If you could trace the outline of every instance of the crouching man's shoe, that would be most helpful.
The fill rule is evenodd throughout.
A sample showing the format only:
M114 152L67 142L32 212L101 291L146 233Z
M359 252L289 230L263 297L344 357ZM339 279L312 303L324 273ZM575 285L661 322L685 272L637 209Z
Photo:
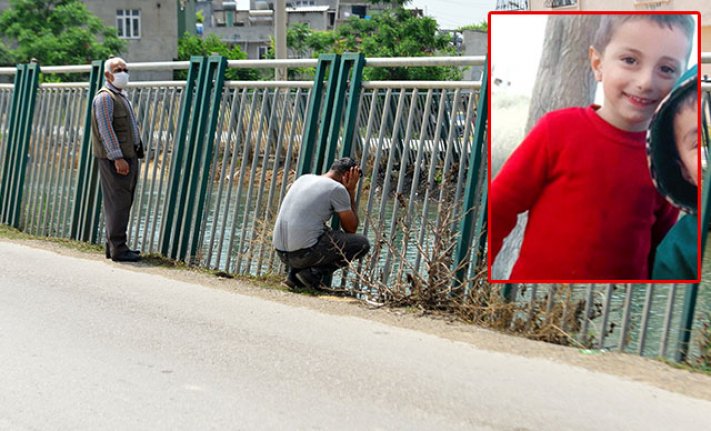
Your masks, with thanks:
M113 261L120 262L137 262L141 260L141 256L133 251L128 250L121 253L116 256L111 257L112 262Z
M323 274L318 269L314 268L305 268L296 273L295 277L303 286L313 288L320 288L322 284L322 278Z

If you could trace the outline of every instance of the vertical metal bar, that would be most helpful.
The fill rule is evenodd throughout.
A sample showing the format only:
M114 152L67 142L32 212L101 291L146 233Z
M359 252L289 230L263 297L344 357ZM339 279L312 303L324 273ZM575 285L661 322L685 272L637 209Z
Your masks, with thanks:
M191 59L185 89L182 96L180 116L177 135L173 149L168 190L161 229L161 253L166 256L175 258L177 250L177 240L173 240L176 233L174 225L176 215L181 216L182 210L178 197L184 189L183 180L187 179L182 170L183 154L190 149L185 147L191 132L187 127L190 122L193 105L194 91L199 96L202 77L206 63L204 57L194 55ZM199 100L195 103L199 106ZM198 86L196 90L196 81Z
M297 176L312 172L313 151L316 146L316 135L318 128L318 121L322 98L323 86L327 66L333 73L334 69L334 65L338 58L335 54L321 54L319 57L309 104L305 121L305 127L299 155L299 160Z
M212 161L214 142L217 120L223 92L223 87L227 62L226 58L221 56L210 56L208 64L212 71L206 75L205 91L203 112L205 119L201 123L201 127L198 132L205 141L196 148L195 166L200 169L200 185L196 180L195 200L195 214L192 219L192 226L193 232L191 242L190 256L195 256L197 252L201 226L204 215L204 210L209 178L209 167ZM198 171L192 171L193 178L197 180ZM197 166L201 158L202 167Z
M40 191L38 179L43 167L40 163L42 144L45 137L47 123L46 118L48 115L48 101L47 92L40 90L37 97L39 98L39 112L32 127L36 132L31 138L29 151L30 157L30 162L28 166L27 195L24 213L24 218L25 222L22 229L26 232L31 233L35 232L34 217L37 207L37 202Z
M79 164L79 171L77 177L77 184L72 217L70 237L74 239L86 241L89 237L90 225L89 220L90 212L90 208L97 204L89 199L95 194L91 190L96 187L97 178L89 177L90 165L96 163L91 152L91 121L93 97L103 83L103 75L104 61L97 60L92 62L92 67L89 80L89 87L86 100L86 105L84 117L84 133Z
M0 222L8 223L6 212L9 207L11 198L10 194L13 165L13 156L16 146L15 136L18 134L20 115L24 101L22 89L27 74L25 65L17 64L13 87L13 91L7 123L7 133L6 144L4 149L3 174L0 184Z
M587 287L584 313L582 321L582 325L581 330L579 334L579 339L584 342L586 342L588 338L588 333L590 321L590 316L592 307L593 297L593 286L592 284Z
M535 312L535 306L537 299L538 285L534 283L531 287L531 295L529 303L529 307L527 319L527 325L529 328L532 322Z
M691 335L693 328L694 318L699 286L698 284L689 284L686 287L680 325L678 349L675 356L676 362L685 362L687 358L690 345Z
M464 277L470 254L470 249L473 237L474 208L478 174L481 166L482 150L485 133L487 113L488 113L488 82L487 69L485 66L480 90L479 103L477 109L477 118L475 128L475 134L470 151L471 162L469 168L463 206L463 215L459 230L460 233L454 257L455 280L455 284L459 285L464 281Z
M654 284L648 284L645 299L640 329L638 352L639 355L643 355L646 344L648 325L652 305L654 289Z
M239 209L242 202L242 192L248 161L252 152L256 155L258 151L252 149L252 130L255 119L258 96L259 92L255 90L252 95L252 101L250 105L250 114L244 141L244 150L242 154L242 161L241 163L236 196L236 205L237 207L233 221L228 248L227 267L229 267L229 260L231 256L236 228L239 223ZM244 232L241 232L238 244L237 253L237 258L232 272L237 273L241 263L242 251L242 243L244 236ZM247 206L247 202L245 202L242 216L246 219L248 213Z
M412 138L412 120L415 116L416 102L418 95L418 89L413 89L411 96L411 101L407 119L407 125L405 135L404 144L400 160L398 181L396 187L396 197L401 197L404 189L405 176L408 170L408 164L410 161L410 142ZM399 208L399 198L393 199L393 205L390 226L392 227L389 240L391 244L395 241L398 231L396 228L397 224ZM391 271L391 254L387 255L383 270L386 280ZM404 262L400 262L398 274L395 280L400 280L401 275ZM403 240L405 240L407 235L403 235ZM403 254L407 251L403 248Z
M12 211L11 225L19 229L20 216L27 160L27 154L32 127L36 97L39 79L39 66L35 63L31 63L27 68L26 91L25 89L26 105L22 118L18 142L17 175L17 179L15 191L15 200Z
M210 92L212 85L211 77L215 66L210 62L204 61L199 78L198 88L194 100L193 117L188 138L188 144L181 172L181 185L177 213L179 218L176 222L176 233L173 244L172 257L184 261L188 252L188 242L190 238L190 229L194 206L194 201L199 173L199 164L204 142L204 129L207 118L206 108L209 103Z
M378 219L378 229L385 231L384 223L387 205L389 198L389 194L395 156L395 149L396 141L399 141L400 130L400 126L405 104L406 93L405 89L400 89L400 96L398 100L393 129L390 140L388 159L382 191L380 207L380 213ZM388 283L389 273L383 270L380 277L382 282ZM391 258L392 251L390 247L387 247L386 261ZM373 254L373 267L375 264L374 259L378 257ZM390 226L391 232L396 226Z
M235 200L234 210L230 212L230 206L234 180L234 176L237 158L240 153L241 133L242 126L245 113L245 106L247 106L247 97L248 91L244 89L240 98L240 104L237 119L234 148L232 148L232 154L227 181L229 181L224 212L223 217L225 221L222 226L216 258L217 262L222 262L221 258L223 245L225 242L225 236L228 223L228 215L232 214L233 225L234 227L234 220L238 219L239 199ZM225 261L224 270L229 272L229 264L231 249L232 239L230 236L229 245ZM228 145L231 141L231 137L233 126L235 119L234 105L232 112L233 117L230 122L229 128ZM237 100L237 94L234 94L234 100ZM243 153L243 160L247 153Z
M365 62L365 58L363 54L347 53L343 55L343 61L352 61L350 83L345 118L344 131L341 150L341 157L351 156L352 152L352 144L356 126L357 116L359 109L363 69Z
M333 118L333 111L335 104L335 99L338 92L337 85L337 79L340 68L340 56L336 55L329 68L328 79L326 83L326 93L324 99L324 105L321 111L321 120L318 137L316 143L316 156L313 165L315 174L320 174L324 172L323 165L329 161L326 160L329 144L329 132Z
M289 90L284 88L283 92L284 96L283 99L278 131L278 138L275 144L273 162L269 189L263 217L264 222L271 226L274 220L274 209L273 201L276 191L277 173L280 163L280 157L285 133L286 121L288 115L289 99ZM268 235L264 235L259 254L257 266L257 274L260 274L263 266L263 253L266 248L268 254L272 249L271 244L267 244ZM276 89L275 100L277 95L283 90ZM286 181L287 176L283 176L282 181ZM276 112L276 105L273 111Z
M425 241L425 233L428 226L427 225L431 195L434 191L435 187L435 174L440 151L439 140L439 134L442 126L445 107L446 107L445 100L444 91L441 91L439 95L438 115L433 133L433 143L430 156L430 165L422 212L422 223L420 227L419 243L424 247ZM415 266L415 271L419 271L422 256L419 252L416 257Z
M667 357L667 352L669 336L669 332L671 327L671 323L673 318L673 310L676 294L677 284L672 284L669 290L665 311L662 332L660 344L659 356L664 358Z
M263 131L263 124L269 98L268 95L268 89L265 89L262 96L262 102L259 117L258 133L253 148L253 154L251 167L249 177L249 185L247 190L247 194L244 213L244 217L242 223L242 232L238 247L240 254L237 259L236 263L237 267L237 271L241 271L243 245L248 237L250 237L249 230L248 216L251 211L249 205L252 200L252 195L254 187L254 180L260 156ZM250 256L251 248L248 244L247 256ZM247 258L247 271L249 271L250 262ZM255 220L252 220L252 232L254 229Z
M601 323L600 330L600 334L598 348L600 349L604 348L604 341L608 333L608 326L612 297L612 293L615 286L608 284L606 288L605 299L603 306Z
M630 318L632 302L632 284L625 284L625 293L623 313L621 325L621 330L619 343L618 347L619 351L623 352L626 347L627 343L627 338L629 334L629 330Z
M222 222L219 228L217 222L222 205L222 197L225 183L229 181L227 195L225 202L225 208L229 208L229 190L231 190L232 178L232 169L234 161L236 157L236 151L231 151L231 146L232 132L237 112L236 107L238 99L238 90L234 90L233 92L227 91L232 100L229 111L230 115L227 126L227 135L223 145L222 163L220 168L221 176L217 179L218 185L217 198L215 204L215 208L213 228L213 233L210 239L206 261L208 266L219 268L221 249L224 238L228 215L226 211L222 215ZM216 263L212 265L213 250L218 236L218 232L220 232L220 238L217 242L217 256ZM219 127L221 142L224 128ZM228 172L228 159L230 163Z

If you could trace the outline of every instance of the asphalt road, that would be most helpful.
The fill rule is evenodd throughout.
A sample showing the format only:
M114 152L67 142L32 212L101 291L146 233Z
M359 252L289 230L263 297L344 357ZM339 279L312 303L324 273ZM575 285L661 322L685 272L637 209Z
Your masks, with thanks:
M481 350L471 345L353 317L341 317L149 274L124 265L72 257L0 241L0 430L112 430L296 429L637 430L711 430L711 402L675 394L644 384L559 363Z

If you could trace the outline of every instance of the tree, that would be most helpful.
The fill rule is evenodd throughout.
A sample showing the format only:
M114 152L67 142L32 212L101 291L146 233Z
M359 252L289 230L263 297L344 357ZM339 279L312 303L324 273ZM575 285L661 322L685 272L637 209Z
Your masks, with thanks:
M118 55L126 45L118 36L114 28L104 25L100 19L91 13L80 0L10 0L9 7L0 14L0 36L10 48L10 61L18 63L28 62L34 57L41 65L57 65L86 64L97 59L105 59L112 55ZM0 43L0 61L4 61L2 43Z
M588 57L588 50L592 43L592 39L599 22L599 16L591 15L551 15L548 19L545 31L545 38L531 100L525 134L529 131L544 114L554 110L572 106L586 106L594 101L595 83ZM520 215L517 224L507 238L493 268L493 278L507 279L513 266L518 257L527 220L527 213Z
M189 60L191 56L196 55L208 56L211 55L221 55L231 60L242 60L248 58L238 45L230 46L226 43L220 40L215 34L211 34L204 39L198 36L186 33L178 40L178 60ZM259 80L260 74L256 69L228 69L225 76L227 80ZM176 71L175 74L176 79L185 79L188 74L184 71Z
M545 31L546 35L532 96L526 128L526 134L544 114L553 110L574 106L585 106L590 104L594 99L596 84L588 57L588 50L592 43L592 39L599 22L599 16L593 15L551 15L548 19Z
M488 32L488 21L484 20L480 22L480 23L463 26L457 30L461 32L466 30L479 31Z

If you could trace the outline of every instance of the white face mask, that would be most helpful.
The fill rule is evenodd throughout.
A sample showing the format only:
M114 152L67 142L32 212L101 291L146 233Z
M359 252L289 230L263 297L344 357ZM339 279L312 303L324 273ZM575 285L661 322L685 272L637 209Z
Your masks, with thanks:
M127 85L129 81L129 74L126 72L119 72L114 74L113 73L114 80L113 78L112 85L121 90L123 90Z

